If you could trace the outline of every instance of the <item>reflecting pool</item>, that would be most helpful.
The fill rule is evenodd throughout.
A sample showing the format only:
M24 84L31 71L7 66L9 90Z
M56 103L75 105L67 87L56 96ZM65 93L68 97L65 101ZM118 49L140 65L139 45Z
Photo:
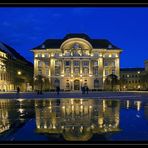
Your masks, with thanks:
M81 143L86 142L95 143L111 141L148 141L148 101L144 101L131 99L127 100L111 99L75 99L72 98L68 99L38 99L34 100L28 99L0 99L0 142L17 142L22 141L26 142L30 141L39 142L54 143L54 142L58 143L81 142Z

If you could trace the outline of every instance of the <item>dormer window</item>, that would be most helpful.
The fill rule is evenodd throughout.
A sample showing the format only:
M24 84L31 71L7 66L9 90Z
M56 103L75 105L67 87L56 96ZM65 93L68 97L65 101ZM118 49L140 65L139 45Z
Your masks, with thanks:
M112 46L110 43L108 46L109 49L113 47Z
M43 43L42 48L45 48L45 45Z

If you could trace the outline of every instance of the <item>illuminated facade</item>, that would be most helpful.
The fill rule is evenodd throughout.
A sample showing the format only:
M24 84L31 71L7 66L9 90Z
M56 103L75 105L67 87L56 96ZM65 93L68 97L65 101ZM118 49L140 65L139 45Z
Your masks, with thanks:
M33 64L29 62L16 52L14 49L7 45L3 43L0 43L0 91L9 91L16 90L17 86L19 86L22 92L23 91L27 91L32 90L32 86L33 68Z
M45 80L49 83L42 89L53 90L59 85L61 89L66 91L71 90L81 90L81 86L88 86L89 89L93 89L100 90L104 89L104 82L107 76L111 74L116 75L119 79L120 73L120 57L121 49L115 46L107 40L103 39L90 39L87 35L83 34L67 34L64 39L51 39L47 40L43 43L37 47L32 50L34 53L34 81L36 81L38 75L43 76L43 87Z
M140 90L144 89L142 84L141 83L141 75L145 72L144 69L145 68L122 68L120 69L121 77L120 75L121 81L121 90Z
M121 86L121 90L148 90L148 60L147 60L143 63L145 64L145 68L121 68L120 71L120 76Z
M84 99L64 99L60 100L35 100L35 104L36 130L37 133L56 134L62 134L64 139L70 141L86 141L90 139L94 134L98 134L110 132L115 132L120 131L119 124L120 118L119 114L120 108L120 102L115 100L116 101L110 100L94 100L88 99L90 100Z

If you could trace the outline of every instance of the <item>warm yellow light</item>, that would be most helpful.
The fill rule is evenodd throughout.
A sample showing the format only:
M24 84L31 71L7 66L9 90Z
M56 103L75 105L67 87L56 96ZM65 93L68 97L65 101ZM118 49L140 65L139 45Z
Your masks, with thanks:
M140 71L136 72L139 74L140 74Z
M112 57L111 53L110 55L109 53L109 57Z
M45 57L44 53L43 55L42 53L42 57Z
M61 75L61 77L64 77L64 75Z
M126 106L128 110L129 106L129 100L127 100L127 106Z
M92 76L90 73L89 77L93 77Z
M129 75L126 76L129 77Z
M82 77L82 74L79 76Z
M118 57L118 54L116 54L116 57Z
M139 112L141 105L141 101L137 101L137 109Z
M18 71L17 74L20 75L22 74L21 71Z
M139 90L141 86L139 84L138 86Z

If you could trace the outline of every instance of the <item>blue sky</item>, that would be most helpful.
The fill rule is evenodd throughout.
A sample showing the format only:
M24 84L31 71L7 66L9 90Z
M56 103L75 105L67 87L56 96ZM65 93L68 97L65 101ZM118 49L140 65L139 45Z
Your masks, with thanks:
M56 8L52 7L33 7L35 8L27 7L11 7L7 8L1 7L0 10L0 41L4 42L14 48L29 61L33 62L33 55L30 50L36 46L40 44L45 40L49 38L62 38L68 33L84 33L88 34L91 38L108 39L114 44L122 49L123 51L121 55L121 67L144 67L144 60L148 59L148 8L137 8L115 7L117 8L109 7L104 8L98 7L65 7L67 8L61 7Z

